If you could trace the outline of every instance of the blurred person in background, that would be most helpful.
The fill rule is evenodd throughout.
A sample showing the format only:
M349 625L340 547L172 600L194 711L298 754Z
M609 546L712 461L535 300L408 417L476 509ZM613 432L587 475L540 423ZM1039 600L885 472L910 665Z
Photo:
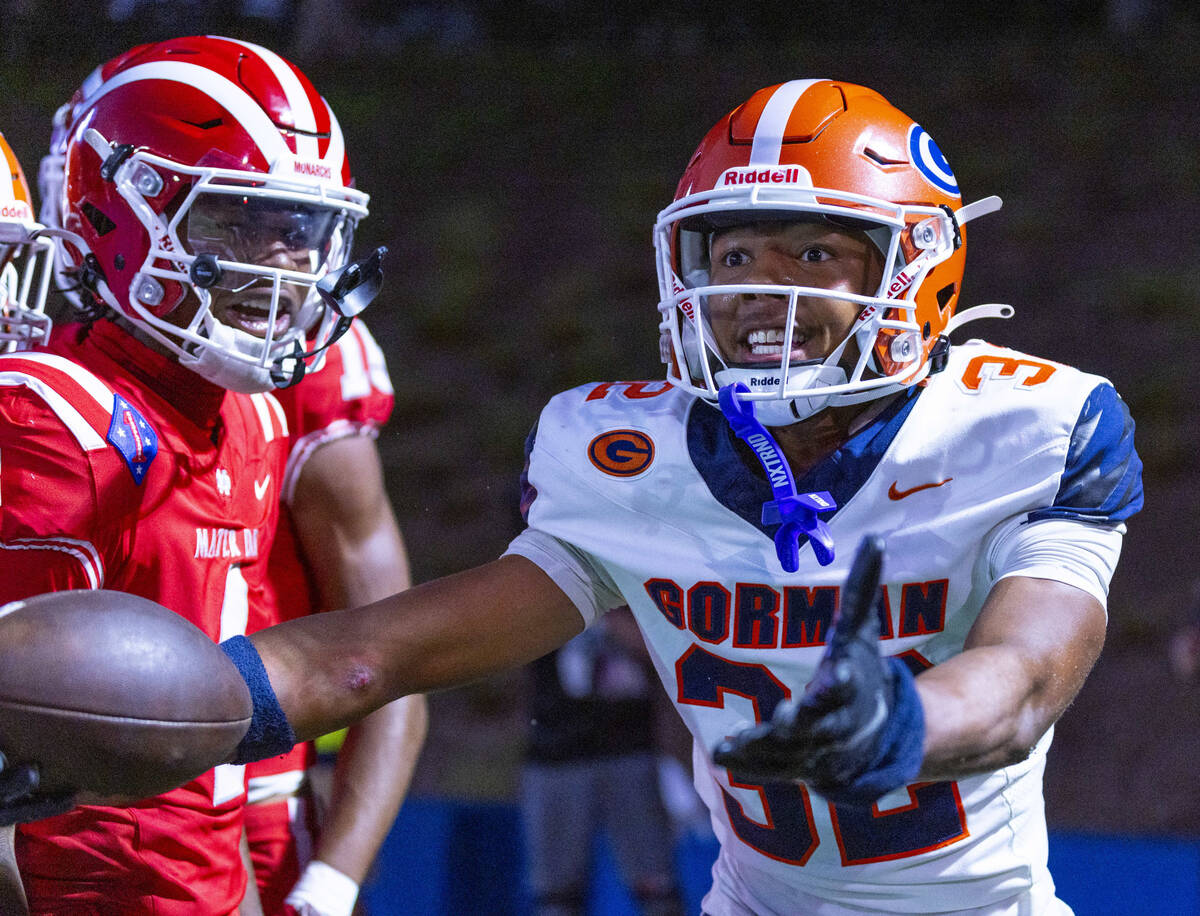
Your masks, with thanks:
M1189 609L1186 619L1171 635L1168 648L1168 653L1172 671L1178 681L1185 684L1194 681L1200 671L1200 581L1193 584Z
M601 830L607 838L623 878L641 913L668 916L683 913L675 873L673 829L660 792L655 703L658 695L653 667L628 608L611 611L598 624L530 666L530 726L521 782L521 810L525 829L529 882L539 916L581 916L586 910L594 835Z

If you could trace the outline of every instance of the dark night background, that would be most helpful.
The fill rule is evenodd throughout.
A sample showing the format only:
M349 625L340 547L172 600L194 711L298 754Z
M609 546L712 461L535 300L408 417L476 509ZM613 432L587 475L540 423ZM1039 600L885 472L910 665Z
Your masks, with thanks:
M262 43L298 62L331 103L342 124L359 187L372 194L371 216L359 230L360 247L388 245L386 291L366 317L388 357L398 405L379 442L418 581L494 558L520 526L515 503L524 435L551 394L584 381L659 377L651 227L697 142L717 119L762 86L800 77L828 76L874 87L931 132L954 168L967 201L998 193L1005 208L971 225L964 303L1011 302L1017 318L974 325L966 332L1107 375L1131 405L1145 469L1146 509L1133 519L1111 595L1109 645L1080 698L1060 723L1046 778L1051 826L1115 832L1200 835L1200 700L1196 686L1173 677L1166 658L1170 636L1193 614L1200 488L1197 364L1200 99L1197 14L1189 3L1141 2L980 5L948 16L944 3L732 3L718 9L690 3L472 2L440 4L295 2L70 4L0 0L0 125L33 182L55 109L95 65L137 42L211 31ZM509 799L524 732L519 675L433 697L431 739L416 780L420 793Z

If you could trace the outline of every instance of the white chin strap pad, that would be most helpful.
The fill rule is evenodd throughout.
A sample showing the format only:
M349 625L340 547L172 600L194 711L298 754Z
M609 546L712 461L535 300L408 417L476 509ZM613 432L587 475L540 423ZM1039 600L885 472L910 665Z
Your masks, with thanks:
M804 391L805 395L789 397L776 397L752 401L757 419L765 426L786 426L811 417L829 405L831 395L821 393L821 389L846 384L847 378L844 370L837 365L809 364L793 367L789 371L787 388L791 391ZM714 379L720 387L737 382L743 383L753 392L779 391L779 368L771 367L762 369L723 369L713 374Z
M250 394L271 391L276 387L271 377L270 365L258 365L257 360L263 351L264 341L245 332L231 327L215 320L210 320L207 329L209 339L213 345L199 348L199 352L180 356L180 363L215 385L236 392ZM226 351L234 350L250 359L239 359Z

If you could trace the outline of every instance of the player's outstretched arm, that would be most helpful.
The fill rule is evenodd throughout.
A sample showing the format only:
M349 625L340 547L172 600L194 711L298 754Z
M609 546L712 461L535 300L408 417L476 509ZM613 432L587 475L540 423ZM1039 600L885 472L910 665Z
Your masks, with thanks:
M866 555L860 554L852 571L827 653L813 682L799 700L779 706L770 722L752 727L722 743L714 752L714 760L738 773L762 779L803 779L834 801L864 803L914 780L954 779L993 770L1023 760L1076 696L1102 649L1106 619L1104 607L1089 593L1061 582L1017 576L1001 579L993 588L960 653L912 678L899 660L879 657L875 616L866 612ZM886 717L878 712L890 703Z
M361 608L318 614L258 631L250 639L260 656L271 687L298 740L307 740L351 724L398 697L457 686L528 663L562 644L583 630L583 619L567 595L535 564L521 556L507 555L487 564L420 585Z
M967 637L963 652L927 670L916 679L927 722L921 779L952 779L996 769L1024 759L1077 695L1103 647L1107 617L1104 607L1090 593L1061 582L1013 575L996 582L977 620Z
M770 721L748 728L718 745L713 754L715 762L742 776L760 780L803 780L834 801L866 804L916 778L921 759L924 727L922 707L908 670L898 659L882 657L879 650L879 624L875 606L884 557L884 540L868 535L860 545L846 583L825 654L811 683L800 698L779 704Z

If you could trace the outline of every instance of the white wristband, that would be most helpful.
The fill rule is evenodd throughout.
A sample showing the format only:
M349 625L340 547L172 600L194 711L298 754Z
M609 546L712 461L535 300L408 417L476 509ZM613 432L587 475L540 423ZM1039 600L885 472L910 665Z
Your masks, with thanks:
M286 899L286 903L294 908L300 916L351 916L360 888L356 882L338 870L319 860L313 860L308 864L299 880Z

